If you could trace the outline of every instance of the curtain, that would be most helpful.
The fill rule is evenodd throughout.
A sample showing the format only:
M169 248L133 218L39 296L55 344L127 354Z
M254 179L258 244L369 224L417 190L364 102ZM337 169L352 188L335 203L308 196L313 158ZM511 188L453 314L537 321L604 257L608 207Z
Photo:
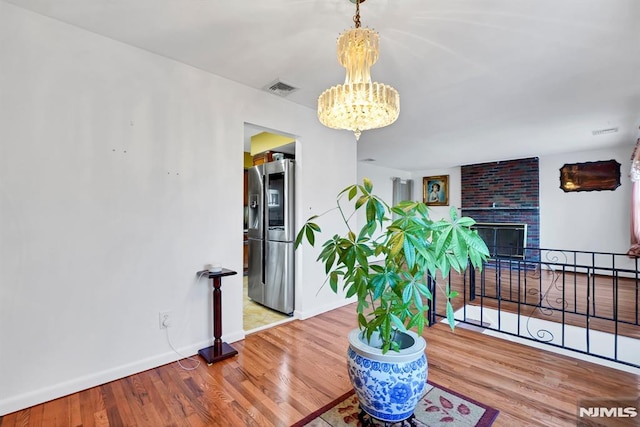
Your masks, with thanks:
M413 189L413 180L407 179L407 180L396 177L392 177L393 186L392 203L392 207L402 201L409 200L413 199L412 195ZM393 219L396 219L397 215L393 213Z
M631 157L631 167L630 176L632 185L631 208L631 220L630 224L631 246L627 254L631 257L640 257L640 137L637 141Z

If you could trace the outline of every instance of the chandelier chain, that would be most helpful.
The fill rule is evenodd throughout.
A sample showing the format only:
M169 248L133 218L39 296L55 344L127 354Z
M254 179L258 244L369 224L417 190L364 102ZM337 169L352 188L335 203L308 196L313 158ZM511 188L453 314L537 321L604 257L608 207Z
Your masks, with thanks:
M355 24L355 28L359 28L361 27L360 16L360 7L359 9L360 0L356 0L356 13L353 18L354 24Z

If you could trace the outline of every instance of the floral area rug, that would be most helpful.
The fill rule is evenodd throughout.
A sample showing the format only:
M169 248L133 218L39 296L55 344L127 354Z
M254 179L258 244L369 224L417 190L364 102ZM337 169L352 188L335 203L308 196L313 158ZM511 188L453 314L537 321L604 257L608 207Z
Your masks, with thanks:
M414 425L432 427L441 426L470 427L484 427L491 426L498 415L499 411L434 383L428 382L426 388L426 393L419 402L414 413L415 417ZM360 426L358 415L360 411L357 398L352 391L295 424L293 427L337 427ZM374 420L372 426L385 426L384 422ZM400 423L390 425L402 425Z

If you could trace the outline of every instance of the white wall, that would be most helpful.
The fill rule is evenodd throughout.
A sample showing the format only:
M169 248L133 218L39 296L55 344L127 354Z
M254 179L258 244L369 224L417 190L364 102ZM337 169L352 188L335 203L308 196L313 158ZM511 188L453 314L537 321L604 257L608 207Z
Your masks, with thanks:
M449 206L429 206L429 210L431 220L450 219L450 210L454 206L459 216L461 212L461 167L455 167L453 168L427 170L412 172L411 176L415 183L414 190L414 199L424 201L423 186L423 177L434 176L449 175Z
M392 178L397 177L403 179L410 179L410 174L409 172L396 169L383 167L367 162L358 162L357 167L357 176L358 174L357 184L362 185L364 178L370 179L373 185L373 194L381 198L389 207L393 207L393 183ZM357 223L359 227L366 223L366 210L362 207L357 214ZM371 260L380 261L385 258L382 254L377 257L372 257ZM373 236L374 239L383 234L383 230L378 230L378 233ZM414 181L413 186L417 185Z
M337 193L356 181L356 145L351 132L325 129L317 122L315 110L310 115L313 124L321 127L323 133L329 132L330 134L310 141L301 137L296 144L296 163L297 223L300 227L311 215L320 214L334 207ZM320 221L323 233L318 237L315 248L304 243L296 252L296 316L305 319L347 303L342 293L337 297L332 292L329 286L323 286L326 275L323 266L316 261L321 249L321 243L337 233L343 233L342 220L336 215L326 215ZM326 138L326 144L322 142L322 138ZM305 174L300 174L301 169Z
M242 271L243 127L248 122L297 135L297 216L332 202L334 193L355 180L355 145L350 134L327 129L319 124L314 111L187 66L0 2L0 244L0 415L177 359L158 325L158 311L172 310L174 325L169 331L173 344L188 355L212 343L211 286L194 273L213 260L232 270ZM345 301L333 294L315 294L324 277L313 252L304 248L297 253L296 300L298 315L307 317ZM223 278L223 339L232 342L242 338L242 276ZM330 175L319 158L335 159Z
M574 250L626 253L629 247L630 208L631 188L629 177L629 159L635 142L631 142L628 146L616 147L606 150L573 152L539 157L540 177L540 246L544 248L554 248ZM621 186L614 191L599 191L566 193L560 189L559 170L566 163L574 163L614 159L621 164ZM431 207L431 218L448 217L449 208L454 205L459 209L461 205L461 168L456 168L420 171L412 173L412 178L420 184L414 188L415 197L422 199L422 176L449 175L450 191L449 195L450 203L449 207Z
M378 166L372 163L364 162L358 162L357 167L357 175L358 177L357 184L362 184L364 178L368 178L372 181L374 188L374 193L382 198L386 202L391 206L393 195L393 186L392 177L398 177L404 179L410 179L411 175L409 172L395 169ZM414 187L420 184L414 181Z
M630 245L630 219L631 185L629 177L629 160L634 144L630 141L629 145L605 150L573 152L540 158L540 246L545 248L622 253L626 253ZM560 169L564 164L604 160L614 159L621 164L621 186L614 191L564 192L560 187ZM617 259L618 267L633 268L631 263L625 256Z

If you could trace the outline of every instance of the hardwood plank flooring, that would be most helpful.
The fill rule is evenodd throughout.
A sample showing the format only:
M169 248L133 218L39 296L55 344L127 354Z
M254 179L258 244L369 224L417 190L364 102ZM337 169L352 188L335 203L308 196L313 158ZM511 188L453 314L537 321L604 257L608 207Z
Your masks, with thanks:
M356 326L353 304L303 321L294 321L249 335L243 341L232 344L239 352L238 356L210 366L203 363L194 371L186 371L173 363L4 416L0 420L0 427L99 426L186 426L288 426L351 389L346 369L347 332ZM593 397L640 397L640 376L635 375L458 328L452 333L446 325L440 324L426 330L429 379L496 408L501 412L494 426L576 426L577 399Z
M589 316L588 325L590 329L627 336L640 339L639 285L633 279L619 278L615 281L611 276L588 275L569 272L554 274L547 270L540 272L505 270L498 271L494 268L486 268L484 272L484 298L480 298L481 290L480 273L476 279L477 283L476 298L473 302L469 300L469 282L465 284L462 275L454 273L450 276L452 289L456 290L462 295L453 301L454 309L458 310L464 303L498 309L498 294L501 298L499 305L501 310L551 321L585 328L587 324L587 312ZM444 316L445 312L444 300L437 294L437 313ZM565 308L564 320L562 311L553 311L535 307L542 299L541 306L558 310ZM442 278L438 278L438 282L445 283ZM466 300L461 297L466 294Z

